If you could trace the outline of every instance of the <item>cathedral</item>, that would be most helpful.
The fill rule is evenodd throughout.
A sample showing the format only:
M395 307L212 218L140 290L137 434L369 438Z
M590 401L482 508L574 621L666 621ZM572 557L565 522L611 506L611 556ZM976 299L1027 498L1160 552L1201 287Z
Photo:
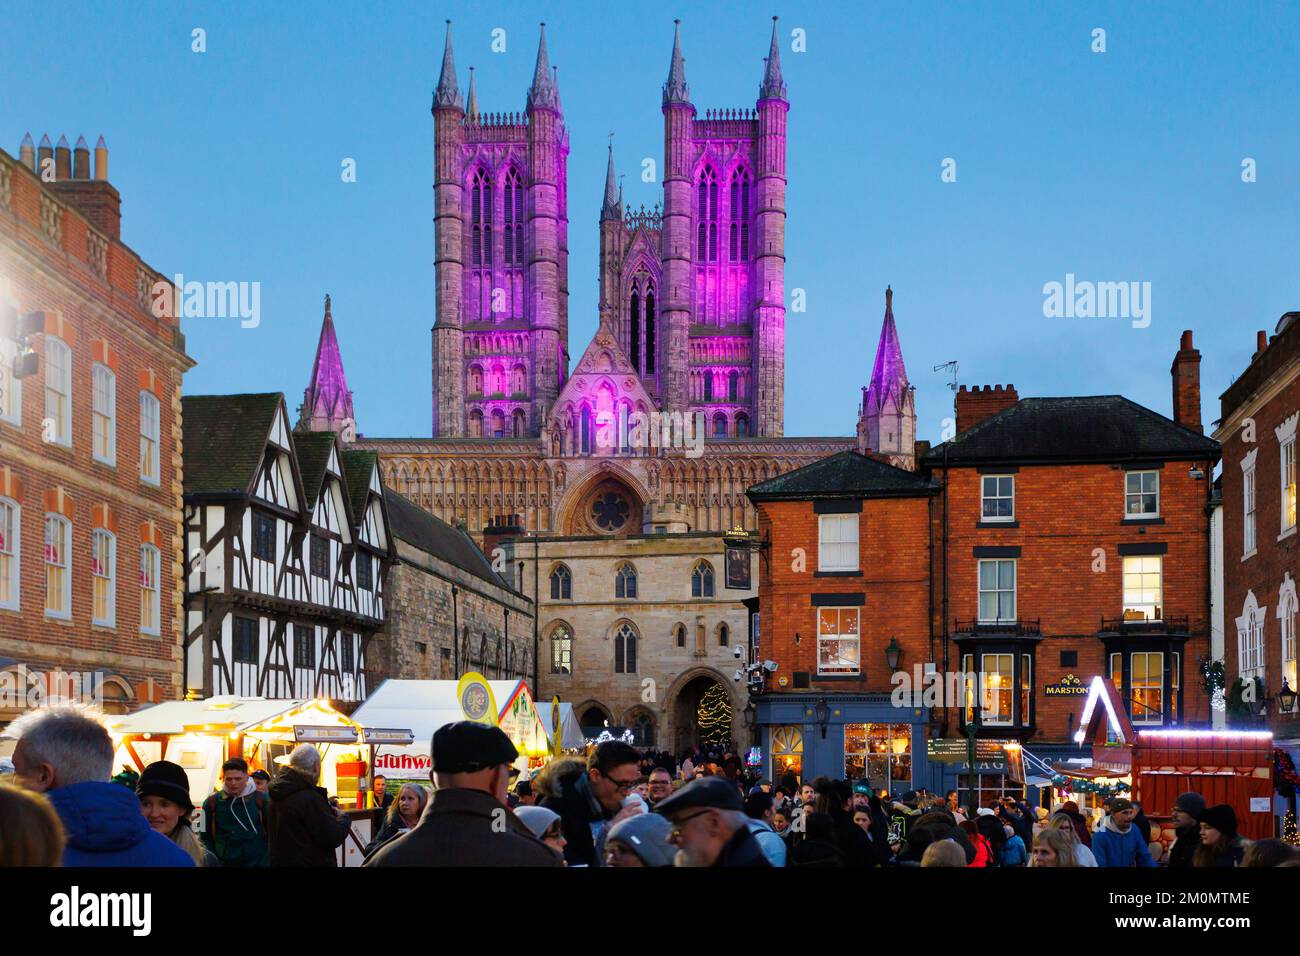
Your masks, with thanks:
M737 651L750 637L755 590L724 577L725 532L757 526L746 487L853 447L912 468L916 417L888 294L876 361L852 437L793 438L784 436L786 115L789 108L775 20L753 107L697 110L687 80L680 22L676 25L663 95L663 200L651 209L625 210L611 146L599 208L599 323L592 339L572 362L568 334L568 137L556 71L549 62L544 24L523 112L481 111L471 73L463 96L454 61L450 22L434 97L436 322L432 331L432 438L356 438L352 446L378 452L385 485L498 553L498 570L512 587L537 603L536 697L569 700L585 727L626 726L646 745L680 747L693 742L696 708L708 687L720 683L733 707L733 740L743 740L744 685L733 680ZM357 433L328 312L299 427Z

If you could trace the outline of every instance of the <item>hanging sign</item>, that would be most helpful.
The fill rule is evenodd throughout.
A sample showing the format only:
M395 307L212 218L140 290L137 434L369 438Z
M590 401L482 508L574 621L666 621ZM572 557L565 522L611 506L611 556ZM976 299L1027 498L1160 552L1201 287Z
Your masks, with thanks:
M493 693L487 679L477 672L468 672L460 679L457 689L457 700L465 719L494 726L498 725L498 712Z

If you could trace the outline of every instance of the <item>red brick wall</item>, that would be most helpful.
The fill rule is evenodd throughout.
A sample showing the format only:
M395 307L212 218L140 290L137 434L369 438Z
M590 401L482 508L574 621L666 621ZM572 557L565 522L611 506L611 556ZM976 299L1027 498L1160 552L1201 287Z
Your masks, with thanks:
M955 397L956 433L960 434L990 417L1001 412L1017 403L1019 397L1013 384L1008 385L961 387Z
M1222 486L1224 521L1224 629L1225 671L1229 686L1239 675L1237 619L1242 613L1248 592L1253 592L1259 605L1266 608L1264 634L1266 693L1274 696L1282 685L1280 624L1276 614L1280 588L1287 572L1300 579L1300 534L1291 534L1279 541L1281 500L1280 445L1273 429L1300 410L1300 369L1281 367L1268 384L1277 383L1276 394L1254 397L1241 409L1225 410L1225 431L1220 439L1223 446ZM1256 549L1254 556L1243 560L1244 529L1243 474L1240 462L1255 449ZM1287 734L1295 734L1296 717L1276 720L1276 704L1269 703L1269 717L1279 728L1285 724ZM1248 433L1241 427L1245 411L1254 423L1254 442L1247 441Z
M194 363L185 355L174 319L154 317L137 295L137 274L150 286L157 274L122 244L109 241L105 276L90 264L87 223L75 209L61 205L61 244L55 245L42 230L40 197L45 188L31 172L0 151L9 182L9 202L0 201L0 294L17 302L20 313L41 310L65 327L72 357L72 448L42 442L45 385L44 336L34 336L31 344L42 357L39 373L16 384L22 391L21 425L0 421L0 482L21 507L21 610L0 610L0 657L20 661L38 670L107 671L130 681L138 700L149 693L149 679L159 700L179 696L182 595L180 397L182 374ZM59 487L72 503L72 616L68 622L45 617L44 524L47 494ZM111 629L92 625L91 541L96 507L107 505L116 521L116 623ZM105 342L116 361L116 467L102 465L92 459L92 366ZM160 484L154 487L138 479L140 373L152 370L160 409ZM139 557L143 523L154 523L160 555L160 636L140 634Z
M859 517L860 577L818 577L818 517L811 502L761 502L758 507L760 532L771 544L769 559L763 562L759 593L762 618L762 656L779 662L779 670L767 680L770 692L794 692L793 672L809 671L813 688L833 692L888 692L892 690L884 652L893 637L903 650L902 669L909 671L913 664L929 660L929 503L927 498L865 500ZM863 680L817 681L817 608L811 604L811 593L867 593L861 616L860 662ZM797 570L795 548L804 550L804 570ZM791 679L785 687L778 685L781 676Z
M1164 543L1169 546L1163 562L1163 612L1166 617L1188 617L1192 636L1183 649L1184 720L1208 720L1208 703L1201 686L1196 658L1208 650L1208 478L1192 479L1189 462L1169 462L1160 471L1160 511L1164 524L1132 525L1123 523L1125 471L1104 464L1021 467L1015 475L1016 527L979 527L981 476L973 467L952 469L948 493L948 625L978 617L977 547L1018 546L1022 549L1017 565L1017 616L1041 621L1043 640L1038 644L1032 685L1036 696L1036 740L1064 741L1082 709L1080 698L1043 696L1043 688L1071 672L1087 684L1093 675L1105 673L1104 647L1097 635L1102 617L1119 618L1123 608L1121 543ZM936 552L935 593L940 596L944 578L940 552ZM1078 651L1078 666L1061 667L1060 651ZM949 670L960 670L960 651L955 643L949 646ZM942 540L942 497L935 503L936 540ZM1093 570L1098 548L1104 556L1104 570ZM936 597L937 614L942 614L941 597ZM936 628L942 634L943 620L936 620ZM1206 474L1208 462L1198 464Z

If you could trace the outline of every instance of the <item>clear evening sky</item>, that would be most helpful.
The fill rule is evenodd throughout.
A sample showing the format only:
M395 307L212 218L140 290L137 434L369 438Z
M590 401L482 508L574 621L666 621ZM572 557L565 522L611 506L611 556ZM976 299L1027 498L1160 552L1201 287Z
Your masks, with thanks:
M243 330L236 319L186 319L187 350L200 364L186 376L186 393L284 390L295 408L305 386L328 291L362 433L377 436L430 434L430 333L434 312L431 98L450 16L462 92L474 65L482 111L522 111L543 18L572 142L569 160L570 349L575 361L596 327L597 229L609 132L630 205L659 201L661 186L640 181L641 159L662 160L661 86L668 68L674 15L682 17L687 77L696 108L754 106L773 14L781 14L783 72L789 88L787 291L806 290L807 312L787 314L786 434L851 434L879 332L885 285L891 284L905 359L918 399L918 437L937 440L952 397L935 365L956 358L963 384L1015 383L1022 396L1120 393L1169 415L1169 367L1182 328L1193 328L1201 352L1206 427L1218 417L1217 395L1248 362L1255 333L1300 304L1300 59L1295 56L1298 4L756 4L470 3L322 3L69 3L12 6L0 35L0 146L15 156L23 133L107 138L112 180L123 195L123 238L161 272L200 280L261 282L261 326ZM1140 329L1124 318L1044 318L1043 285L1075 280L1151 282L1151 326ZM193 29L205 29L207 53L191 52ZM356 159L357 183L340 179L344 159ZM505 29L506 52L492 53L492 30ZM956 160L956 182L940 181L944 159ZM1106 52L1093 53L1093 29L1105 29ZM790 49L794 29L805 31L806 53ZM1257 182L1242 182L1244 159L1254 159Z

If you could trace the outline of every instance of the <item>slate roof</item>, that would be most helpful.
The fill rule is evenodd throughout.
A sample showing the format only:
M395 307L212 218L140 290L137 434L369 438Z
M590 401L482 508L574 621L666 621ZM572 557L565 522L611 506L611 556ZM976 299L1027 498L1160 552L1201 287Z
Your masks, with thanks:
M223 494L242 495L249 489L261 463L271 428L282 398L279 392L213 396L186 396L182 399L185 494Z
M330 452L334 445L336 435L332 432L318 432L296 431L293 437L294 445L298 458L308 509L315 508L323 483L323 479Z
M947 448L949 464L994 461L1007 464L1100 461L1136 461L1220 458L1220 443L1119 395L1024 399L932 449L924 458L925 465L942 466Z
M494 586L511 590L508 584L493 570L488 559L466 532L443 521L389 488L386 493L390 526L393 535L415 547L471 574Z
M900 469L853 451L843 451L795 470L759 483L748 489L747 493L751 500L798 500L836 498L891 497L921 496L934 492L937 487L927 478L910 471Z

